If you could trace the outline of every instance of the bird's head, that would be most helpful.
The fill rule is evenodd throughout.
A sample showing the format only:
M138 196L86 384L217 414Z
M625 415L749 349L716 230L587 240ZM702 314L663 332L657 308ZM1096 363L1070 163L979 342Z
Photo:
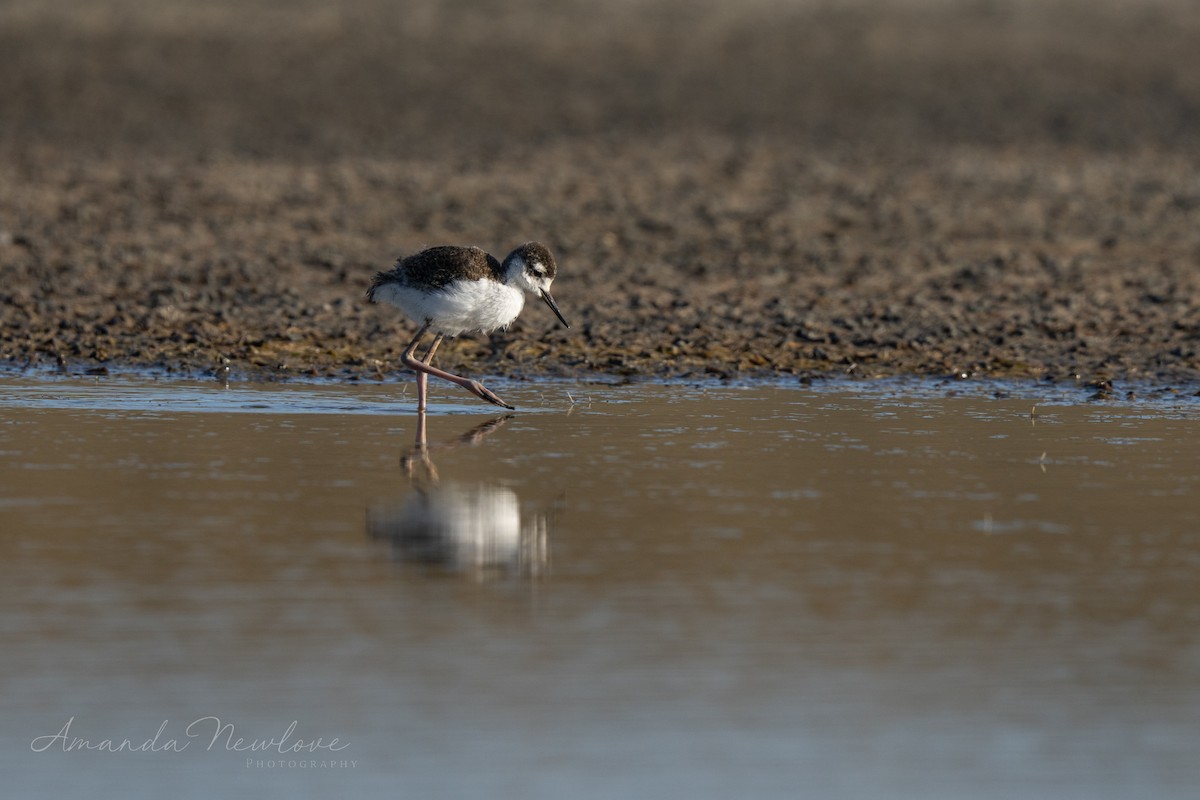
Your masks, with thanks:
M558 308L549 291L557 272L556 262L548 248L537 242L528 242L514 249L505 259L503 269L509 283L516 285L540 297L551 309L565 327L570 327Z

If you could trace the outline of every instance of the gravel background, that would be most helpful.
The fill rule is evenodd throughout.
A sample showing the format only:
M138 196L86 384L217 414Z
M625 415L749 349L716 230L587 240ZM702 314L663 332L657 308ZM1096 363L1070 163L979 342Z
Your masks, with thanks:
M371 377L393 373L413 328L396 310L364 303L369 277L402 254L436 243L480 244L501 258L516 243L537 238L555 250L561 269L553 294L573 327L566 331L535 302L507 332L449 341L438 358L443 367L477 374L711 376L858 374L977 374L1190 385L1200 378L1200 5L1184 0L846 0L695 0L402 2L14 0L0 5L0 361L17 368L63 363L74 369L150 366L200 374L226 364L239 375Z

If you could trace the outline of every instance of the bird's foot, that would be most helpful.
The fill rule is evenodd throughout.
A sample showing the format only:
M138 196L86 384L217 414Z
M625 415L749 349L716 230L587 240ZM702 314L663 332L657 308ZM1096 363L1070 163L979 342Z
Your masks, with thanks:
M515 410L515 407L506 403L479 382L473 380L468 383L467 388L482 400L510 410Z

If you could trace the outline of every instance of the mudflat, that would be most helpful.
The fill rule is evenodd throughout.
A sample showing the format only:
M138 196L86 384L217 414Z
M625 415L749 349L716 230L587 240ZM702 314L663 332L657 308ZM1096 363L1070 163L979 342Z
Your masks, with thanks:
M506 375L813 376L832 373L988 375L1192 385L1200 378L1200 47L1200 5L1184 0L805 1L625 0L618 2L302 2L17 0L0 7L0 361L14 368L60 363L72 369L149 366L179 372L365 378L393 372L415 327L392 309L364 301L371 275L402 255L435 243L478 244L498 256L533 238L553 248L561 271L553 289L571 330L534 301L507 331L447 342L438 359L447 369Z

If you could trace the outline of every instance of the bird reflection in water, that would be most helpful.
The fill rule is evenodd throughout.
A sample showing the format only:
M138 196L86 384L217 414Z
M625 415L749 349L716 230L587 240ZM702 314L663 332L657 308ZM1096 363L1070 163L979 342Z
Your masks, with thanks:
M416 442L400 461L412 490L402 503L380 504L368 511L368 534L375 539L389 541L398 559L476 577L508 576L531 577L543 573L547 564L547 515L539 513L523 515L518 496L511 488L491 483L469 484L442 480L432 458L432 452L478 445L512 418L512 414L498 417L479 425L455 439L429 446L426 439L425 413L418 414Z

